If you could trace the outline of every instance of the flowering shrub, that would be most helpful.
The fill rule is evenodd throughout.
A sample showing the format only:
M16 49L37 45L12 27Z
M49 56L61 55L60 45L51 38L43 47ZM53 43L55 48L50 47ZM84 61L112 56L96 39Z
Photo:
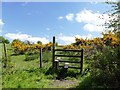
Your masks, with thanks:
M65 45L67 46L63 46L63 49L77 49L72 45Z
M52 45L52 43L50 42L46 44L38 44L40 43L34 44L26 44L19 40L13 40L12 44L11 45L14 50L15 53L18 54L22 54L26 52L27 51L32 52L36 50L37 51L39 51L40 47L41 49L42 47L43 51L49 50L50 52Z
M120 43L117 41L119 41L116 35L112 32L107 32L109 33L102 33L103 37L103 41L106 46L116 47L114 46L119 45L120 45Z
M114 33L110 31L111 32L105 33L102 32L103 37L99 38L101 37L91 39L87 39L77 38L75 36L76 43L74 43L74 46L79 46L80 44L80 48L86 49L94 47L92 48L96 47L99 48L99 47L103 48L105 46L109 46L113 48L116 46L119 46L120 45L120 41L118 37L117 39L117 37Z
M12 45L12 48L14 48L14 52L18 54L23 54L26 50L27 52L28 46L27 45L20 41L13 41L11 45Z
M75 37L75 40L76 42L70 45L65 45L61 48L66 49L82 49L89 50L93 48L97 48L98 50L102 50L104 46L109 46L113 48L119 45L120 45L120 41L114 33L110 31L111 32L105 33L102 32L103 37L99 38L101 37L90 39L84 39ZM35 49L40 49L42 46L43 51L51 51L52 43L53 42L50 42L46 44L38 44L40 43L34 44L26 44L22 42L19 40L14 40L12 43L12 47L14 48L14 52L19 54L21 53L25 53L27 51L31 50L31 51Z

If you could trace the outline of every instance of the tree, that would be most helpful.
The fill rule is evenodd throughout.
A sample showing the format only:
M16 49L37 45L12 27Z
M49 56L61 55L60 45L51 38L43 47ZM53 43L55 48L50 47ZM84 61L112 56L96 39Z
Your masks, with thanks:
M25 44L30 45L31 44L29 40L25 40L24 43Z
M21 40L17 39L15 39L11 42L21 42Z
M11 42L7 39L6 38L4 42L7 44L9 44Z
M2 36L0 36L0 43L4 43L2 42L6 39Z
M2 36L0 36L0 43L4 43L9 44L10 43L8 39L6 39Z
M112 9L109 11L108 12L112 13L108 15L110 16L109 17L110 19L108 23L105 23L106 28L113 28L114 30L112 31L116 33L120 32L120 1L116 2L118 1L114 2L106 2L107 4L111 4L112 5Z
M41 41L37 41L37 44L41 44L42 46L42 42Z

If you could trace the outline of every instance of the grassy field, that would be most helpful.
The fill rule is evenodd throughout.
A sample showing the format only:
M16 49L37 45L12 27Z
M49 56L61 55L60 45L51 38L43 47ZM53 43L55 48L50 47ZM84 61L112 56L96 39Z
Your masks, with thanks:
M68 88L72 87L73 88L77 86L80 82L80 74L75 74L79 72L79 71L74 69L70 69L68 72L68 76L62 81L56 80L57 74L53 72L51 68L52 64L52 54L49 50L49 52L43 52L42 57L43 63L42 68L40 68L39 63L39 58L34 60L26 61L25 60L25 54L21 55L13 55L14 53L10 45L6 45L7 47L7 53L9 62L9 66L5 69L3 67L2 72L2 88ZM4 52L3 53L4 55Z

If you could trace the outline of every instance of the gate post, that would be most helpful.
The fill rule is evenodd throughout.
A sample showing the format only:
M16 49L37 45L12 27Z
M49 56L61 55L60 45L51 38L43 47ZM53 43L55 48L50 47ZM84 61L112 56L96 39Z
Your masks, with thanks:
M40 47L40 68L42 68L42 47Z
M83 48L81 51L81 62L80 65L81 63L80 73L82 73L83 65Z
M52 68L54 68L54 64L55 56L55 36L53 36L53 44L52 49L53 53L52 58Z

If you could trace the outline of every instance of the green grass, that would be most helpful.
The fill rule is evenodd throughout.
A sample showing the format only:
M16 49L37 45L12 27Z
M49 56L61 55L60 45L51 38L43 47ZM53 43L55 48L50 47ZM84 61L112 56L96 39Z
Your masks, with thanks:
M14 54L13 50L10 45L9 43L7 46L6 44L7 50L7 54L9 58L9 62L14 66L6 69L3 68L2 77L2 88L53 88L51 87L55 88L59 88L56 86L50 86L49 84L53 83L53 81L57 76L54 72L53 74L50 68L52 65L52 52L43 52L42 55L42 68L40 68L39 62L39 58L37 59L26 61L25 60L25 54L21 55L12 55ZM77 80L81 77L80 76L79 74L75 74L79 72L79 70L71 69L68 71L68 76L65 78L68 80ZM66 86L62 87L65 88L65 87Z
M4 69L3 67L2 78L2 88L42 88L47 87L47 83L48 84L50 80L46 78L50 76L45 75L45 73L50 66L52 64L48 63L44 63L47 61L49 61L50 63L51 58L48 60L49 59L45 57L52 57L48 55L51 55L51 52L49 52L43 53L43 67L44 68L40 69L39 60L39 58L34 60L26 61L25 62L25 57L24 53L23 55L11 55L14 54L14 53L9 43L7 46L6 44L7 49L7 53L8 59L13 66L12 68ZM0 44L1 47L0 48L2 52L2 44ZM4 55L4 52L3 53ZM46 54L47 53L49 54Z
M50 66L50 63L45 63L44 62L43 67L41 70L39 67L39 59L37 59L29 61L24 61L25 56L23 55L19 55L17 56L11 56L11 62L12 62L14 66L11 71L11 69L8 69L12 72L9 73L9 71L3 73L2 78L3 82L2 80L3 88L43 88L47 87L48 84L50 80L46 78L49 76L45 75L45 73ZM46 67L47 66L49 67ZM4 69L3 70L4 72Z
M49 82L49 80L47 80L41 69L37 68L33 68L35 69L23 70L21 70L17 71L10 75L6 74L8 75L2 77L4 81L3 82L3 88L42 88L47 87L47 85Z

